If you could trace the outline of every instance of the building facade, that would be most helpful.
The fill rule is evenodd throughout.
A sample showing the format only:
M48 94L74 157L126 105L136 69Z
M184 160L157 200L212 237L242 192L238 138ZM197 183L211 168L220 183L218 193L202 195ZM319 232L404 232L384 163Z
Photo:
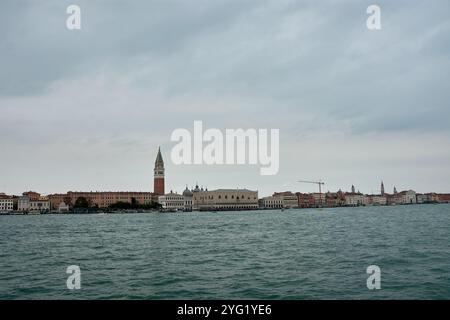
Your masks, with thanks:
M345 205L348 206L359 206L366 205L365 197L363 194L359 193L355 193L351 192L353 193L346 193L345 196Z
M388 204L387 203L387 199L385 195L384 194L382 195L369 195L368 198L368 205L379 206Z
M298 207L301 208L311 208L315 207L315 200L313 195L308 193L303 193L297 192L296 194L298 201Z
M327 207L340 207L345 205L345 197L344 193L340 190L339 191L335 193L331 192L327 192L325 195L325 202Z
M69 205L63 202L61 202L58 207L57 212L60 213L67 213L71 210L70 209Z
M401 195L397 193L393 194L385 194L387 198L387 205L398 205L402 204L402 202Z
M0 213L7 213L13 211L14 207L14 199L11 197L4 194L0 194Z
M30 205L29 212L32 213L46 213L50 212L50 203L48 199L41 199L37 200L32 200L30 201Z
M438 201L441 203L450 203L450 194L438 194Z
M18 198L18 211L21 212L28 212L30 207L30 198L27 196L22 196Z
M206 190L193 192L193 210L245 210L258 209L258 192L246 189L218 189L210 191Z
M427 197L427 202L434 203L439 202L439 195L435 193L429 193L425 194Z
M29 192L25 192L21 195L26 196L31 200L39 200L41 198L41 194L33 191L27 191Z
M18 198L18 211L24 213L46 213L50 212L50 202L48 197L44 197L40 196L39 197L33 196L31 199L29 195L26 195L29 193L24 193L24 195Z
M169 191L171 192L164 195L158 197L158 201L161 206L163 210L172 211L184 211L185 209L185 198L183 195Z
M282 197L278 197L270 196L268 197L264 197L260 199L259 200L259 207L265 209L279 209L284 208L284 202Z
M401 203L404 204L413 204L417 203L416 192L412 190L407 190L409 191L403 191L399 193L401 197Z
M283 202L285 208L298 208L298 196L290 191L286 191L284 192L276 192L271 196L274 197L282 198Z
M69 207L73 205L73 204L67 194L52 194L48 196L50 203L50 207L52 211L57 211L61 202L66 203Z
M326 197L325 193L312 193L312 195L314 199L315 207L321 207L325 205L326 205Z

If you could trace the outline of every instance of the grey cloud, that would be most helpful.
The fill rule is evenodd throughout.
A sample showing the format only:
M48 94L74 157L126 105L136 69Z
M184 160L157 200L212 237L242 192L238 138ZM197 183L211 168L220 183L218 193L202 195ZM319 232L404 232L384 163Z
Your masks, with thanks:
M425 1L377 1L382 10L382 31L370 32L364 27L367 16L365 10L371 1L217 0L174 1L76 1L82 7L82 30L72 32L65 29L65 7L75 1L21 1L7 0L0 4L0 113L9 120L0 125L1 145L37 146L63 142L82 154L84 144L105 142L120 148L143 148L147 144L159 143L168 146L171 130L180 127L192 128L192 120L204 120L208 127L280 127L284 145L292 143L295 149L313 136L325 133L360 137L368 133L383 134L407 132L414 136L432 132L448 135L450 124L449 94L450 52L448 37L450 26L448 15L450 4L447 0ZM295 168L295 164L286 161L288 168Z

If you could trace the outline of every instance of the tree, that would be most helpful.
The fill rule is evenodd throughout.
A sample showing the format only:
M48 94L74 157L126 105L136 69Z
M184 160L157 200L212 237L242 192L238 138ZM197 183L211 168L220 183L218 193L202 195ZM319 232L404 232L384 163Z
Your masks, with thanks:
M131 209L131 204L127 202L124 202L120 201L110 205L109 208L112 209Z
M89 201L84 197L80 197L75 201L74 208L89 208Z
M136 200L135 198L134 202L132 197L131 202L133 203L120 201L109 205L109 208L115 210L139 209L145 210L154 209L158 209L162 206L158 203L152 201L151 203L143 204L139 204Z

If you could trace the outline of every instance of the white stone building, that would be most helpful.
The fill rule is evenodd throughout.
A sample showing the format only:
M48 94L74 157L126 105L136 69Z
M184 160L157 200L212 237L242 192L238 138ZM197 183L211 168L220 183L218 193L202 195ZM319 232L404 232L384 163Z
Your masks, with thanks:
M260 199L259 200L259 206L260 208L269 209L279 209L284 207L284 202L282 197L274 196L267 196L269 197L264 197Z
M409 191L404 191L400 192L401 199L401 203L404 204L413 204L417 203L416 192L412 190L407 190Z
M7 213L13 211L14 204L14 200L10 197L6 196L0 196L0 213Z
M49 212L50 210L50 204L49 200L41 199L39 200L31 200L30 203L30 210L28 210L32 213L42 213Z
M425 203L429 200L428 199L427 195L423 194L416 194L416 203L422 204L420 203Z
M194 190L193 197L193 210L245 210L258 209L258 192L246 189L218 189L210 191L203 190L198 191Z
M30 198L27 196L20 196L18 199L18 211L21 212L28 212L30 208Z
M184 211L185 207L185 197L182 195L175 193L171 192L158 197L158 201L161 205L163 210L172 211Z
M58 213L68 213L70 209L69 204L68 206L65 202L61 202L58 207Z
M43 198L31 200L28 196L21 196L18 200L18 211L21 212L38 213L42 213L49 212L50 210L50 202L48 199L41 197Z
M348 206L359 206L366 205L366 201L364 195L360 193L346 193L345 196L345 205Z
M385 205L387 204L387 200L386 196L382 195L370 195L369 198L369 204L371 205L378 206Z

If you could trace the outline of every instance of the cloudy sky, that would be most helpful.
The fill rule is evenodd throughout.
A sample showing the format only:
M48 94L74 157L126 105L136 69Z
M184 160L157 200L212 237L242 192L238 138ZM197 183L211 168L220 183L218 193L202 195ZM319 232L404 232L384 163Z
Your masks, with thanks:
M351 183L364 193L378 192L382 178L388 190L411 188L418 191L450 192L450 16L449 0L417 1L306 1L282 0L102 1L98 0L44 1L2 0L0 7L0 191L16 195L26 190L34 190L45 194L73 190L118 190L153 191L153 164L160 144L166 164L166 188L178 191L197 182L211 189L221 187L258 189L261 196L284 190L315 192L315 185L298 184L295 180L325 180L325 190L350 189ZM280 128L280 170L276 176L260 176L258 166L192 166L171 164L171 133L178 128L193 129L193 120L202 120L205 128ZM66 27L66 7L74 3L81 7L82 30L69 31ZM381 7L381 31L371 31L366 28L367 7L375 3Z

